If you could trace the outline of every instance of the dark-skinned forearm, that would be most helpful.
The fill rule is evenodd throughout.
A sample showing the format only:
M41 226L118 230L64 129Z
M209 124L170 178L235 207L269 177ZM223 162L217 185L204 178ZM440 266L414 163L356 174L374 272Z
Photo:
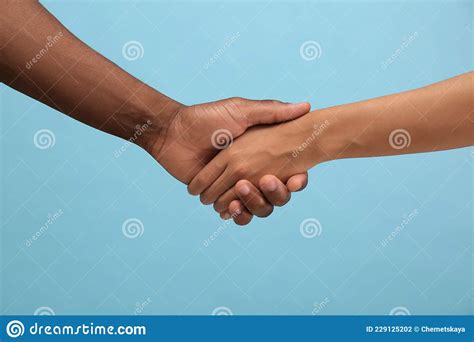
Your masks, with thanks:
M0 76L3 83L68 115L86 124L124 139L129 139L135 135L137 125L147 124L148 134L156 138L165 127L167 118L180 107L179 103L156 91L132 76L82 42L71 33L37 1L17 1L13 2L1 1L0 34L1 55L0 64Z

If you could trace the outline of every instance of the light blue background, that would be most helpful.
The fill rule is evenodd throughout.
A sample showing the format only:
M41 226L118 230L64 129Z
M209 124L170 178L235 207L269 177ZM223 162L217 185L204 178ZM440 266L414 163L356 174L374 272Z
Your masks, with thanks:
M216 307L225 306L235 314L388 314L394 307L403 306L413 314L472 314L472 168L474 160L471 149L395 157L336 161L311 169L309 187L268 219L258 219L243 229L230 224L208 248L202 242L223 224L210 207L204 207L142 150L131 146L119 159L113 154L124 142L87 127L2 85L1 92L1 173L2 177L1 262L1 314L30 314L43 305L52 308L56 314L134 314L138 303L149 302L141 311L145 314L210 314ZM287 101L309 100L316 109L415 88L472 70L472 1L420 2L413 1L373 2L344 1L338 2L167 2L44 1L45 6L82 40L137 77L186 105L228 97L275 98ZM43 127L55 132L55 146L42 151L33 145L33 134ZM144 235L130 240L122 234L122 223L129 218L138 218L144 223ZM322 224L322 235L306 240L300 233L300 223L307 218L315 218ZM122 46L132 39L144 45L143 59L128 61L122 56ZM24 244L59 208L65 213L30 248ZM319 58L308 62L300 57L300 45L310 40L319 42L322 52ZM419 213L387 247L379 243L416 209ZM381 65L416 31L418 36L385 70ZM206 62L238 31L240 37L206 70Z

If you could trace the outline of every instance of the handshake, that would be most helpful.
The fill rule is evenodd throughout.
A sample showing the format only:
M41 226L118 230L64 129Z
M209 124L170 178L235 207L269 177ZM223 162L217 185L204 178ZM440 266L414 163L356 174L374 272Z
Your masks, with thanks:
M71 33L38 2L4 1L0 5L3 20L0 35L2 54L0 61L0 80L7 85L71 117L97 129L133 142L142 147L172 175L188 186L189 193L199 196L204 204L214 203L215 210L225 219L232 218L237 224L244 225L250 222L253 215L264 217L270 215L274 207L283 205L290 199L290 193L304 188L307 182L307 170L320 163L336 159L394 155L451 149L474 145L474 104L472 94L474 73L470 72L421 88L396 94L309 112L309 103L290 104L269 100L259 101L235 98L191 106L182 105L135 78L89 47ZM51 44L50 37L60 37L34 65L23 64L44 49L45 44Z
M291 152L280 145L284 133L298 128L291 121L308 113L311 106L307 103L290 104L272 100L263 100L259 101L240 98L230 98L224 100L191 106L186 106L173 102L169 102L162 114L155 116L150 112L148 122L141 131L141 136L137 143L147 151L174 177L186 184L190 193L194 195L201 195L201 202L205 204L214 203L214 209L225 219L233 218L236 223L242 225L249 223L253 215L264 217L270 215L274 206L284 205L289 199L290 193L304 188L307 182L307 175L304 165L298 165L292 161ZM278 161L272 160L272 156L279 157Z
M383 156L435 151L470 146L474 144L474 106L471 93L473 72L470 72L432 85L401 93L309 112L311 106L307 103L290 104L269 100L259 101L235 98L187 107L170 99L162 108L174 108L165 115L149 115L151 122L159 121L155 128L145 132L140 145L144 148L177 179L188 185L188 191L193 195L200 195L201 203L214 205L214 209L225 219L232 218L237 224L244 225L250 222L253 215L264 217L270 215L274 206L282 206L290 199L290 193L304 188L307 182L307 171L316 165L327 161L345 158Z

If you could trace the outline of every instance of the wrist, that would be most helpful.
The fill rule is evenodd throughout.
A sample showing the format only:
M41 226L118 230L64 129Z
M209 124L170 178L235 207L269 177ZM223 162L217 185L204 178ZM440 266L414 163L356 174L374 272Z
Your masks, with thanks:
M121 137L141 147L151 154L160 149L165 140L167 130L179 110L185 106L178 102L150 88L142 90L144 91L138 92L128 101L125 107L127 114L123 115L120 123L124 128L124 133Z
M338 153L341 148L339 138L336 137L335 132L339 131L336 124L336 120L329 109L320 109L312 112L297 120L300 131L297 135L298 140L292 152L292 157L297 158L304 164L305 168L309 169L321 163L335 159Z
M347 104L328 108L321 110L322 116L327 118L329 128L323 133L321 141L321 149L325 151L326 161L349 158L367 154L367 150L370 150L370 145L364 136L364 132L370 129L370 117L368 117L373 110L374 104L370 101L362 101L362 102Z
M325 162L339 159L347 143L346 128L340 117L339 112L336 108L327 108L320 111L318 120L313 125L326 128L321 134L318 144L321 151L322 158L323 158L322 162ZM336 111L339 114L335 114Z

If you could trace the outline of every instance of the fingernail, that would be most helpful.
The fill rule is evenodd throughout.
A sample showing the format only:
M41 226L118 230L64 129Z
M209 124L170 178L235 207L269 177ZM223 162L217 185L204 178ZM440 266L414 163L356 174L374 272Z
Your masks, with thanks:
M236 215L240 215L242 212L243 211L239 208L240 209L236 209L235 212Z
M226 220L230 219L230 214L226 213L223 215L223 219Z
M240 192L240 194L244 196L249 194L250 192L250 188L247 186L242 186L239 192Z

